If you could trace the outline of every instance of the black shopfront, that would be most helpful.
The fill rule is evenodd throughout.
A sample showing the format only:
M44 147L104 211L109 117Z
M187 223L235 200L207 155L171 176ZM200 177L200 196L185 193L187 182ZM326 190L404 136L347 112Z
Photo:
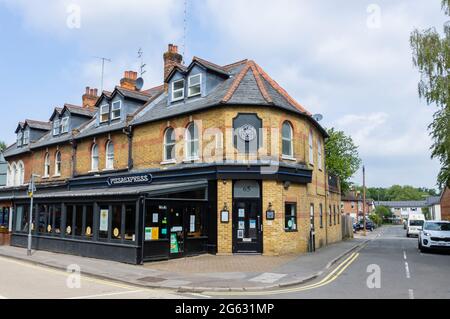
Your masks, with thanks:
M233 217L233 249L235 253L262 252L262 222L263 216L261 180L270 179L285 182L309 183L311 179L311 171L302 167L280 166L274 174L262 174L261 165L218 165L210 164L162 170L150 170L128 174L115 174L107 176L89 176L73 178L63 185L38 186L34 196L32 227L33 249L37 249L141 265L145 261L162 260L206 253L216 254L217 250L218 211L221 211L224 204L217 201L217 182L224 180L232 180L234 185L233 203L230 203ZM12 224L11 246L26 247L29 226L30 200L25 189L17 190L11 195L0 191L0 198L8 198L12 201L15 213ZM248 185L253 185L252 192L248 193ZM248 181L241 185L239 181Z

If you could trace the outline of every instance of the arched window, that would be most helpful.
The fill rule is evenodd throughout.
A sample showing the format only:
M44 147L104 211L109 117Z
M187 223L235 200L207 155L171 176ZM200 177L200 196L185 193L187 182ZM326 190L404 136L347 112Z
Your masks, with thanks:
M10 164L8 164L7 171L7 186L13 186L13 173L12 168Z
M13 163L12 169L13 173L12 172L13 180L13 184L11 185L15 186L18 186L19 184L19 179L18 168L16 164L17 163Z
M285 121L282 126L282 155L293 158L293 130L291 125L289 122Z
M49 153L46 153L44 163L44 177L49 177L50 173L50 158Z
M314 164L313 147L313 134L312 130L310 130L309 137L309 162L312 166Z
M164 138L164 160L167 161L174 160L175 158L175 133L173 128L169 128L165 131Z
M61 154L58 150L55 156L55 176L60 176L61 174Z
M114 169L114 145L112 141L108 141L107 145L106 146L106 169Z
M17 171L18 177L17 175L18 184L16 185L23 185L24 183L24 165L22 161L20 161L17 166Z
M194 160L198 159L199 155L199 138L197 125L195 123L191 123L187 128L186 133L186 159L189 160Z
M93 144L91 150L91 171L98 171L99 165L99 157L98 146L97 144Z
M317 140L318 162L318 169L322 170L322 144L320 138L320 136Z

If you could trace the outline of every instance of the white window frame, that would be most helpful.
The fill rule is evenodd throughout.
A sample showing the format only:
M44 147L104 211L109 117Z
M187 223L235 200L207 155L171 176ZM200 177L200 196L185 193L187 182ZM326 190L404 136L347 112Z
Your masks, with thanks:
M172 131L172 134L175 135L175 131L174 128L170 127L168 128L167 128L164 134L164 141L163 145L164 149L163 151L164 157L163 156L164 162L173 162L175 161L175 157L173 158L168 158L167 147L169 146L173 146L175 149L176 142L174 139L173 143L167 143L167 135L169 131Z
M293 134L294 134L292 125L288 121L284 121L282 125L282 157L288 159L294 159L294 151L293 138ZM283 141L288 141L290 145L291 154L288 154L284 153L283 145ZM288 125L290 130L290 138L288 138L283 136L283 129L284 125Z
M61 162L62 164L61 152L59 151L57 151L55 155L55 169L54 176L61 176ZM59 156L59 160L58 158Z
M24 183L24 179L25 167L23 162L21 161L19 161L17 165L17 169L18 177L17 176L18 182L18 186L23 185Z
M19 185L18 178L18 168L16 163L14 162L12 166L12 186L17 186Z
M111 140L107 142L105 150L106 156L105 154L106 159L105 164L105 170L113 170L114 168L114 156L115 158L114 149L114 144ZM111 144L112 146L112 155L109 151L109 148Z
M105 104L100 106L99 118L99 122L102 123L110 122L109 121L110 117L109 106L108 104ZM106 120L102 120L102 116L103 114L107 114L107 118ZM103 112L103 111L106 107L107 111L108 112Z
M313 144L313 134L312 130L310 130L309 135L309 163L310 165L314 165L314 161Z
M200 73L198 74L197 74L189 76L188 81L188 97L192 97L196 96L201 95L202 87L202 74ZM198 93L193 94L192 95L190 91L193 86L199 86L200 89ZM191 84L192 78L196 78L194 77L199 77L199 83L193 85Z
M17 146L21 147L23 144L23 132L21 131L19 131L17 135Z
M59 135L60 134L61 126L60 128L61 124L61 123L60 119L55 119L53 122L53 136Z
M44 178L48 178L50 174L50 156L48 152L47 152L44 159Z
M62 118L60 124L60 132L61 134L68 133L69 129L69 118L70 117L66 116Z
M111 120L121 119L119 118L121 118L122 102L123 101L119 100L114 102L111 104ZM114 111L119 111L119 116L114 116ZM119 104L119 106L116 110L115 108L115 104L116 105Z
M91 171L94 172L98 171L99 169L99 149L97 144L93 144L91 148ZM96 155L94 151L94 150L96 150Z
M29 130L25 130L24 132L23 130L23 136L22 145L27 145L29 144L29 140L30 132Z
M185 79L181 79L172 82L172 90L171 99L174 103L174 101L178 101L184 99L185 95ZM174 87L175 87L175 83L178 83L181 82L183 83L183 87L180 89L175 90ZM178 92L182 92L182 94L180 97L176 98L173 96Z
M199 158L199 148L200 150L199 138L198 133L199 135L198 126L193 122L192 122L186 127L185 140L185 160L187 161L191 161L198 160ZM193 153L197 153L195 155L191 154L191 149L189 144L194 143L194 145L197 145L197 150ZM194 126L194 137L190 136L189 129L192 126ZM195 136L195 132L197 132L197 136Z
M322 143L320 139L320 136L317 141L318 155L318 169L321 170L322 170Z

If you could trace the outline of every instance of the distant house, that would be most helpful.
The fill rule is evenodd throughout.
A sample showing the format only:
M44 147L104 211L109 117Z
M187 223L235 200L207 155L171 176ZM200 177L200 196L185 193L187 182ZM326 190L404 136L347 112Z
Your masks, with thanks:
M342 204L341 205L343 213L350 216L355 220L357 215L361 217L363 214L363 196L359 192L355 193L354 191L351 191L346 194L342 196L341 200ZM365 212L368 216L374 208L374 203L372 199L366 199Z
M2 153L0 153L0 187L5 186L6 186L7 166L7 163L4 158Z
M427 205L427 206L429 209L430 214L430 218L434 220L441 220L441 213L440 196L431 196L426 199Z
M395 215L396 219L407 219L410 214L421 214L423 213L422 209L427 207L427 200L421 201L379 201L375 202L375 206L384 206L390 209L393 214Z
M442 193L440 198L441 214L441 219L444 220L449 220L450 222L450 188L447 187Z

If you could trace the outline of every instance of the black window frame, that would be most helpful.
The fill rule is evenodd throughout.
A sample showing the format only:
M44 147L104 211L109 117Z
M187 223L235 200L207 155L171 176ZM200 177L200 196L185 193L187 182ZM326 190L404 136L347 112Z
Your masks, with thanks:
M284 207L284 228L285 232L298 232L298 218L297 203L295 202L285 202ZM290 220L294 219L295 221L295 229L292 229L288 228L288 216ZM288 214L287 216L287 206L293 206L294 208L294 215L290 212L289 216Z

